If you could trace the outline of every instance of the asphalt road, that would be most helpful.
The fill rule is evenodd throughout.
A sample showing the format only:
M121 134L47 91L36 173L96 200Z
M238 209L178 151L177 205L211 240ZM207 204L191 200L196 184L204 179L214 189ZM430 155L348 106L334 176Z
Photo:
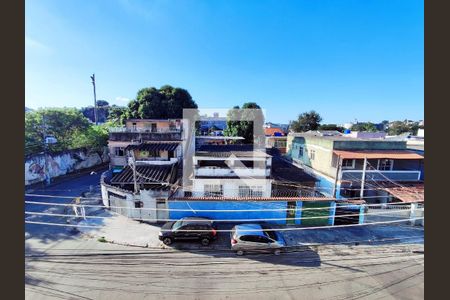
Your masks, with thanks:
M345 246L322 246L317 249L305 249L305 251L286 253L276 256L269 254L256 254L239 257L228 251L184 251L157 249L135 248L103 243L93 240L69 238L56 241L49 241L33 238L26 239L26 250L25 287L26 299L235 299L424 299L424 268L423 245Z
M100 179L102 171L101 170L92 175L89 173L73 177L69 180L65 180L51 185L47 187L34 187L31 191L27 190L27 194L37 194L57 196L65 196L78 197L84 192L89 191L90 187L98 187L100 184ZM45 226L33 224L25 224L25 232L33 236L41 235L42 236L46 235L50 239L56 235L62 234L66 234L68 230L66 227L52 226ZM32 204L25 204L25 211L63 213L63 207L59 206L60 207ZM25 220L53 223L64 223L65 219L59 217L30 215L26 214L25 216ZM49 197L39 197L25 196L25 200L39 202L62 203L69 203L74 199L69 199ZM73 214L73 212L69 212L69 214Z

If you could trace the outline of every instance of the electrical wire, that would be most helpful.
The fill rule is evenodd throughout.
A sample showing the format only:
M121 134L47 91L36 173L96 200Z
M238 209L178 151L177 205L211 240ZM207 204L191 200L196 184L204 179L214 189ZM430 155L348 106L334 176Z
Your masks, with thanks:
M273 228L263 229L246 229L240 231L244 232L267 231L293 231L322 229L352 227L367 226L381 224L389 224L405 222L413 221L418 220L423 220L425 217L420 217L418 218L412 218L401 220L388 221L374 222L358 224L350 224L340 225L324 226L302 227ZM65 224L48 222L30 221L25 220L25 223L30 224L35 224L60 226L77 227L98 228L102 228L102 226L86 225ZM182 232L203 232L206 230L182 230ZM217 229L216 232L233 232L233 230L225 230ZM161 229L162 232L166 232L171 231L171 229Z

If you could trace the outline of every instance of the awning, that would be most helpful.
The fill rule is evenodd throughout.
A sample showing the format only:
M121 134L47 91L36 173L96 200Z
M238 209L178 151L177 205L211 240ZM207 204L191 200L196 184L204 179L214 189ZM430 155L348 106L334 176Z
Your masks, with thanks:
M173 151L179 146L179 142L171 143L164 142L166 143L143 143L135 145L128 145L125 149L126 151L130 150L147 151Z
M363 158L372 159L416 159L420 160L425 158L419 154L412 151L406 150L353 150L349 151L339 150L334 150L333 153L339 156L343 159L365 159Z
M417 184L419 185L400 187L395 187L385 188L386 191L393 196L397 198L403 202L409 203L414 202L424 202L424 185L422 184Z
M138 183L146 184L165 183L172 183L174 176L176 172L176 165L175 164L171 165L158 165L140 166L136 166L136 177ZM127 165L121 172L114 175L111 179L112 184L134 184L133 170Z

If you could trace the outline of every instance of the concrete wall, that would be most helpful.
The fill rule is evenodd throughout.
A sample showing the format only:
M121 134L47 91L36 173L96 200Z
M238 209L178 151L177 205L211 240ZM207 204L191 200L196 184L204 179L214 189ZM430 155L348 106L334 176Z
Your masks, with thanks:
M276 221L266 221L277 224L286 224L286 214L287 202L283 201L269 202L263 201L259 202L243 201L170 201L169 199L168 205L170 209L187 209L192 211L170 211L170 219L176 219L193 216L200 217L206 217L214 219L228 220L245 219L283 219ZM284 209L279 211L256 211L234 212L216 212L218 211L207 212L195 211L198 210L231 210L229 209L242 210L278 209Z
M53 178L71 173L75 171L84 169L96 166L109 161L108 151L106 146L103 152L104 153L90 152L84 149L71 150L60 153L53 154L49 154L45 157L43 153L41 154L30 156L25 159L25 185L28 185L45 181L48 177Z
M204 185L209 184L222 185L223 192L223 196L228 197L237 197L239 194L239 185L262 186L263 192L263 197L271 197L271 192L272 180L268 179L226 179L213 178L209 179L193 179L193 195L198 196L204 196Z

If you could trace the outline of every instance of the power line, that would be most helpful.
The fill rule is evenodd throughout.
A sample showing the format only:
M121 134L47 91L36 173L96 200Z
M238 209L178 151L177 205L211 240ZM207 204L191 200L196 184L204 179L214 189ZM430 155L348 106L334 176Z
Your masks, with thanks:
M367 226L381 224L389 224L405 222L416 220L421 220L425 217L420 217L418 218L412 218L401 220L388 221L374 222L359 224L351 224L341 225L325 226L303 227L300 228L296 227L280 228L258 229L240 230L243 232L266 231L282 231L311 230L318 229L339 228L350 227L363 226ZM55 226L81 227L92 228L102 228L102 226L82 225L66 224L45 222L29 221L25 220L25 223ZM204 232L204 230L181 230L184 232ZM217 229L216 232L231 232L234 230L223 230ZM165 230L161 228L161 231L170 231L170 229Z
M353 197L343 198L339 199L335 198L329 198L332 199L328 201L344 202L347 200L373 199L376 198L387 198L392 197L388 195L384 196L380 195L381 196L375 196ZM28 193L24 196L35 197L56 198L68 198L72 199L76 197L77 196L60 196L41 194L30 194ZM235 197L230 197L222 196L220 197L209 197L212 201L216 200L220 200L230 198L237 198ZM91 200L103 200L102 198L96 197L79 197L80 199ZM173 197L173 199L182 199L186 197L181 196L179 197ZM302 201L302 198L306 198L304 197L292 197L294 198L298 198L297 202L298 201ZM419 201L413 201L418 203L424 201L422 200ZM318 197L317 198L317 199L321 200L321 197ZM255 200L259 197L254 197ZM328 198L326 197L322 197L322 198ZM365 204L363 205L367 205L369 204ZM284 197L279 197L282 198ZM407 202L410 203L412 202ZM406 204L408 203L403 203ZM353 204L356 205L358 204ZM382 204L385 205L387 204Z
M98 208L111 209L111 208L118 209L131 209L140 210L163 211L178 211L201 212L247 212L254 211L252 212L273 211L285 211L291 209L286 206L282 208L264 209L266 208L258 209L218 209L214 210L196 209L187 209L165 208L139 208L124 206L110 206L82 204L58 203L47 202L29 201L25 201L25 203L29 204L55 206L61 206L84 207ZM329 210L331 207L314 207L312 208L299 208L298 210L304 211L311 210ZM344 205L339 205L338 208L354 207L359 205L357 204L348 204ZM371 207L384 206L387 204L365 204L364 207ZM399 203L395 204L388 204L394 206L400 205L404 206L406 203ZM422 203L420 202L410 202L413 203Z
M284 218L267 218L249 219L251 218L243 219L215 219L211 221L215 222L235 222L258 221L274 221L295 220L318 219L340 218L345 217L351 217L363 215L381 215L400 212L402 212L405 210L389 210L391 211L379 212L372 212L362 213L348 214L329 216L331 215L321 216L304 217ZM87 218L98 219L105 219L112 218L112 216L107 217L105 216L84 216L64 214L52 213L39 212L25 211L25 214L32 215L38 215L60 217ZM151 219L139 218L131 218L129 219L144 221L155 221L155 218ZM158 217L157 221L162 221L167 222L178 221L178 219L159 219ZM210 222L209 220L206 222Z

